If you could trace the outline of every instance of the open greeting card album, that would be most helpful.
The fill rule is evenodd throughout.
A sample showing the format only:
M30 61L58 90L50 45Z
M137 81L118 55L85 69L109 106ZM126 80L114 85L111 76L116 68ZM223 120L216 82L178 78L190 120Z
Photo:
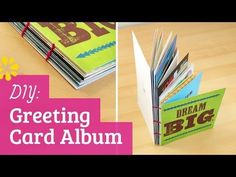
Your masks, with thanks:
M137 82L137 100L143 116L150 132L154 143L157 144L163 145L179 139L213 127L225 90L226 89L221 89L202 94L198 94L202 76L202 72L198 73L194 73L194 67L189 60L189 54L187 54L181 60L180 53L177 47L177 36L170 33L166 41L163 40L163 33L156 31L154 37L151 65L149 65L142 51L134 32L132 32L135 61Z
M54 67L73 87L77 89L97 80L114 71L116 67L116 23L102 22L31 22L13 22L12 25L21 35L24 38L42 55L44 59Z

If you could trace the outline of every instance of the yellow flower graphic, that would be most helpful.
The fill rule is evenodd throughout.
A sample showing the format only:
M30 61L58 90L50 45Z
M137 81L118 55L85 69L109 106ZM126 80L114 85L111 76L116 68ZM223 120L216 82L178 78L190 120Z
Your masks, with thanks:
M14 58L9 58L9 59L6 57L2 57L0 63L0 80L4 78L5 75L5 79L8 81L10 81L12 76L15 76L13 77L17 76L17 72L19 68L19 65L15 63L14 62Z

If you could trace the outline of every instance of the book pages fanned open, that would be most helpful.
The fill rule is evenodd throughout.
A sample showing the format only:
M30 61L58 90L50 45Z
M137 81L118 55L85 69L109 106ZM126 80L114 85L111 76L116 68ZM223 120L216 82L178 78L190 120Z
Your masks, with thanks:
M180 55L176 45L177 35L172 36L172 32L169 36L163 48L160 42L162 39L162 33L158 34L156 29L153 47L154 48L152 62L152 66L150 67L145 57L138 41L133 31L132 33L133 45L136 70L137 88L137 101L152 138L154 144L163 145L185 137L208 129L213 128L217 115L225 90L224 88L201 94L198 94L202 76L202 72L195 74L193 64L188 60L189 54L185 55L183 59L179 60ZM162 55L155 55L158 53L162 53ZM155 63L155 69L152 67Z

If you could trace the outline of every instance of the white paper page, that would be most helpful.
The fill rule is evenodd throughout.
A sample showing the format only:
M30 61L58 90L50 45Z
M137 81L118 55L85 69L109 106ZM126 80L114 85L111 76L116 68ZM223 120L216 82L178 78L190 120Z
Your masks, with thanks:
M156 44L157 42L156 48L156 52L154 56L154 62L151 69L154 71L154 70L156 67L160 59L160 56L163 49L162 40L163 37L161 32L157 39ZM154 75L154 72L153 73Z
M154 72L154 74L155 76L159 67L159 65L161 62L163 58L163 56L165 53L167 49L171 43L172 39L171 41L172 37L172 31L169 35L167 40L162 51L160 55L160 59L159 57L158 62L155 67Z
M154 142L153 122L152 103L152 96L151 81L150 66L149 66L145 57L141 49L134 33L135 32L132 32L134 53L136 69L137 85L137 92L138 104L141 110L143 116L150 132L151 134L152 139Z
M158 30L155 30L154 33L153 42L152 57L152 62L151 67L152 69L155 62L156 49L157 45Z

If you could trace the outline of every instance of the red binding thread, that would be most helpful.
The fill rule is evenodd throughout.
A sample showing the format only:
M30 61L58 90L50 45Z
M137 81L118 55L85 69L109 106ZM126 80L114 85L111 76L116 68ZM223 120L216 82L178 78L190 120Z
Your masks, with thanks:
M22 38L29 27L30 26L30 22L29 23L28 21L21 32L21 36Z
M52 54L52 52L53 52L55 48L55 44L52 44L50 51L48 52L45 60L48 61L48 60Z
M153 122L158 124L162 124L160 123L162 122L154 120Z
M157 106L153 106L153 108L159 108L157 109L161 110L161 108Z
M162 135L158 132L153 133L156 135Z

